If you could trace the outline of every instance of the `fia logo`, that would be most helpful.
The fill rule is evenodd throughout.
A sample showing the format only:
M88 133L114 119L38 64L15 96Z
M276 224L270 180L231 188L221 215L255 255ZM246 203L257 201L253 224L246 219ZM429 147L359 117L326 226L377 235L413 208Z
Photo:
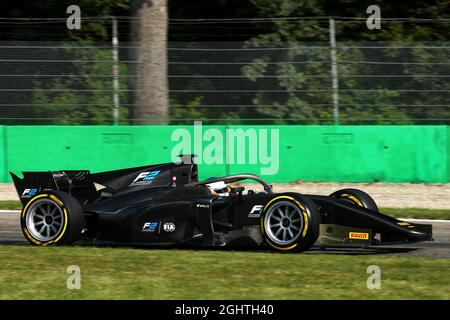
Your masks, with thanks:
M175 231L176 228L174 223L165 223L163 226L163 230L166 232L171 232Z

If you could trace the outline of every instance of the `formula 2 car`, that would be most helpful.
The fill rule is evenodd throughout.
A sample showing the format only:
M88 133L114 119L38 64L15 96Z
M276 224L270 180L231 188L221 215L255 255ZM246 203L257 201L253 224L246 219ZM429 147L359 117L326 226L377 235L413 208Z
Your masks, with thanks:
M368 247L386 244L403 243L432 240L432 225L415 224L395 219L379 212L376 204L372 198L361 190L345 189L337 191L328 196L293 193L275 193L270 185L257 176L250 174L238 174L198 181L198 174L193 155L182 155L179 163L166 163L91 174L88 170L71 170L40 172L23 172L23 179L11 173L17 191L23 206L20 218L23 235L34 245L49 245L70 244L81 239L92 240L95 244L99 241L112 241L119 244L141 245L152 244L184 244L204 246L220 246L238 244L266 245L270 248L283 252L308 250L316 242L323 247L347 246L354 247ZM258 182L262 187L262 191L246 190L242 187L233 187L228 185L248 179ZM211 186L219 184L224 186L223 190L215 190Z

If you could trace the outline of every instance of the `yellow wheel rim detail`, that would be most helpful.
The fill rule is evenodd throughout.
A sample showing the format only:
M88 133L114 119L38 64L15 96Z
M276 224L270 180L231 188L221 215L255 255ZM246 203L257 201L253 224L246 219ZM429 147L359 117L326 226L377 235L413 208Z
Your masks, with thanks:
M350 200L356 204L357 205L361 207L365 207L361 201L354 196L347 194L342 194L341 197L346 198Z
M282 195L274 198L267 203L264 207L264 212L270 205L270 204L277 200L282 199L286 199L290 200L296 204L302 213L302 214L304 218L304 225L301 237L304 238L306 235L308 228L308 217L307 212L304 206L298 202L295 198L286 195ZM267 235L264 229L264 221L263 216L265 215L261 215L260 222L260 229L262 232L267 243L274 248L278 250L281 250L286 251L291 250L297 247L299 243L296 243L288 247L281 247L274 244L269 240L267 239Z
M45 246L49 244L56 243L63 237L66 231L68 223L68 214L63 202L55 196L51 194L41 194L36 196L30 200L22 210L21 216L24 220L27 210L32 203L41 198L48 198L52 200L60 206L63 212L64 218L64 222L63 227L61 232L56 239L47 242L43 242L39 241L31 236L26 227L22 227L23 232L26 238L33 243L41 246Z

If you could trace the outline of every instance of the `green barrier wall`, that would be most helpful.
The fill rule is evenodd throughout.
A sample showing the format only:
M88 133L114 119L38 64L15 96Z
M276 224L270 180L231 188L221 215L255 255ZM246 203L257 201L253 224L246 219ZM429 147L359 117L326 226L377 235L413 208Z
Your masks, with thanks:
M6 146L6 137L5 133L6 131L6 127L2 126L0 126L0 181L4 182L5 181L9 181L9 177L7 169L6 155L7 151Z
M450 181L450 128L446 126L203 126L202 133L197 132L197 136L204 135L203 151L216 156L217 163L199 165L200 178L236 173L254 173L262 176L270 182L289 182L298 180L315 181L369 182L375 181L441 183ZM88 169L95 172L170 161L172 149L180 142L170 140L175 129L182 129L194 136L192 127L170 126L14 126L2 126L0 130L0 180L10 182L9 172L58 170L63 169ZM242 156L237 147L238 142L252 143L256 145L261 141L265 141L264 132L270 137L272 132L279 135L279 148L268 148L268 154L273 156L271 165L263 163L259 157L254 165L249 162L248 146L245 156L245 164L236 163L238 154ZM229 129L242 129L247 135L247 139L241 137L235 140L233 149L230 145L230 139L225 139L235 156L231 164L224 164L225 154L211 152L211 142L225 146L225 142L214 139L219 131L223 136ZM278 172L272 175L262 174L260 169L271 167L276 170L275 150L279 150ZM191 140L191 152L202 153L193 149Z
M447 139L446 143L447 147L447 182L450 182L450 126L447 126Z
M446 126L279 126L271 126L280 130L280 171L272 180L282 182L300 180L315 181L371 182L375 181L398 182L424 182L429 183L450 181L448 174L450 141ZM251 166L240 166L232 165L229 172L251 171Z

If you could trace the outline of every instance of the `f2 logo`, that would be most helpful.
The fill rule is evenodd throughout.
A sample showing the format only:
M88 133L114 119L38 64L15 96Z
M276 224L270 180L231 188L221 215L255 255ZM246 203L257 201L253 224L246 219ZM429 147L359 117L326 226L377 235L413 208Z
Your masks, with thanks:
M256 218L260 217L261 213L263 209L263 205L255 205L251 210L250 214L247 216L250 218Z
M27 198L35 196L38 190L39 189L34 188L32 189L28 189L28 188L23 191L25 192L23 192L21 197L23 198Z
M142 179L144 181L150 181L154 179L159 173L161 171L157 170L159 171L144 172L140 173L135 179L133 182L135 182Z
M79 6L77 5L70 5L69 7L68 5L66 12L67 14L71 14L72 15L68 17L66 21L66 25L69 30L75 30L73 29L80 30L81 28L81 11Z
M367 28L370 30L378 29L379 31L381 28L381 10L379 6L375 5L371 5L367 8L366 13L368 14L372 14L367 18L366 22Z
M144 232L155 232L158 226L158 222L146 222L143 227L141 231Z

